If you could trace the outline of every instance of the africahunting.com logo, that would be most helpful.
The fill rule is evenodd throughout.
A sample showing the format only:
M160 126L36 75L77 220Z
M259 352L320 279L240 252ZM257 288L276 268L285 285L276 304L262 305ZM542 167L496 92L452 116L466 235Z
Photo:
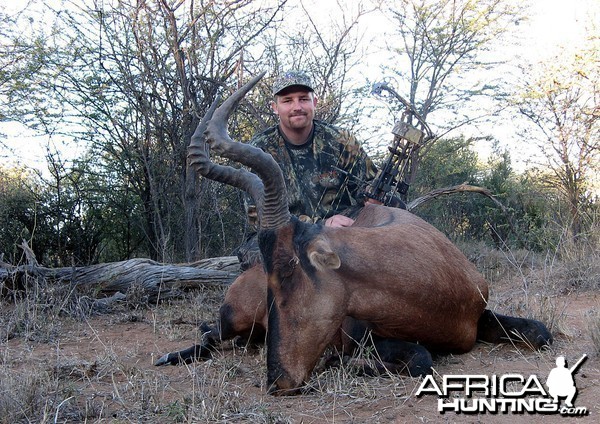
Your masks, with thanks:
M424 379L416 393L417 398L426 395L438 395L438 411L442 414L450 412L469 414L483 414L487 413L496 414L559 414L565 416L582 416L590 414L587 407L573 405L577 394L577 388L575 382L575 375L580 366L588 359L585 353L571 368L567 368L566 359L562 356L556 357L556 367L549 372L545 387L536 375L525 376L520 374L489 375L443 375L440 382L435 380L433 376L429 375Z

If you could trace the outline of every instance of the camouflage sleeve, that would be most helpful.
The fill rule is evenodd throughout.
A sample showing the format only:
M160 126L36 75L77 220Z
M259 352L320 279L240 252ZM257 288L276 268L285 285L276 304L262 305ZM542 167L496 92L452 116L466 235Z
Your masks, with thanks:
M363 148L354 135L346 131L341 131L341 138L344 149L342 156L343 162L342 162L344 170L352 176L348 180L348 189L351 195L356 199L361 197L360 193L366 189L366 185L374 179L377 173L377 169L373 162Z
M257 208L253 198L245 192L244 197L244 204L247 216L248 224L252 229L257 230L259 226Z

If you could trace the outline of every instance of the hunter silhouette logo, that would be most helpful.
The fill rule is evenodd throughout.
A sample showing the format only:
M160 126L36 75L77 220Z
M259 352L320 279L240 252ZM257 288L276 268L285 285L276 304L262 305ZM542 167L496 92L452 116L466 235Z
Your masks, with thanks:
M438 411L443 414L447 412L481 414L489 413L516 414L559 414L565 416L583 416L589 414L588 408L580 406L575 408L574 401L577 395L577 389L574 377L577 371L587 358L585 353L571 368L567 368L567 362L564 356L556 357L556 367L551 370L546 381L547 390L536 375L524 376L520 374L489 375L442 375L442 381L438 383L432 375L427 375L416 392L416 396L420 397L426 394L434 394L438 396ZM564 397L564 406L561 406L561 401Z
M587 355L585 353L574 366L569 369L566 366L566 361L564 357L560 356L556 358L556 368L552 369L548 377L546 384L550 395L551 395L555 404L560 402L559 398L566 397L565 404L567 407L572 408L574 399L577 395L577 391L574 378L574 374L582 363L587 359Z

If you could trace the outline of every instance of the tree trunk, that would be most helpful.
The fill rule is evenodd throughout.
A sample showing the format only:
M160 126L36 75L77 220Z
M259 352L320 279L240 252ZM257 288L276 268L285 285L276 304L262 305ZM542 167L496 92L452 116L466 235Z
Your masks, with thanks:
M4 296L14 290L24 290L33 278L44 279L47 283L69 285L75 289L92 289L102 296L110 296L116 293L125 293L133 287L140 288L152 299L179 296L183 291L206 286L214 286L230 284L240 273L238 257L218 257L185 264L164 264L148 259L134 259L118 262L79 267L48 268L40 266L33 260L28 265L14 266L0 262L0 295Z

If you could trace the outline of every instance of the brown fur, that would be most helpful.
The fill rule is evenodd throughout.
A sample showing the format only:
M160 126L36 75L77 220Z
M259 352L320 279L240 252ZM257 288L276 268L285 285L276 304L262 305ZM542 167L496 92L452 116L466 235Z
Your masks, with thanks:
M240 335L246 338L251 338L251 333L264 332L267 328L267 312L266 303L267 297L266 276L261 266L255 266L242 273L232 284L227 291L221 311L220 315L221 321L228 320L227 327L231 329L230 334L221 335L221 338L230 338ZM227 310L228 316L224 317L224 310Z
M222 339L229 339L240 335L243 341L253 340L259 342L258 338L263 337L267 327L267 310L266 306L267 292L267 275L259 264L242 273L232 284L227 292L220 313L221 328L225 327L232 330L218 335ZM366 371L371 373L386 372L401 372L414 376L430 373L431 357L428 353L421 355L415 352L415 346L405 345L399 346L408 353L400 352L397 343L388 348L390 341L375 339L370 334L370 328L368 324L349 317L345 317L340 328L336 332L329 344L339 355L351 355L359 345L364 343L378 350L377 355L379 361L376 365L379 369ZM335 354L328 362L329 366L337 361Z
M219 341L239 336L250 341L263 341L267 327L267 363L270 392L276 394L294 394L307 378L327 346L333 346L349 355L360 341L367 337L375 348L385 369L417 375L428 373L431 367L431 356L427 349L444 352L465 352L471 349L477 338L494 343L510 341L513 332L519 333L526 342L536 348L551 344L552 337L543 324L536 321L502 316L485 309L488 294L486 283L474 267L446 237L421 219L405 211L370 205L362 211L351 228L328 229L292 219L288 226L261 234L265 264L253 267L241 274L227 290L217 326L202 325L205 343L160 357L156 365L176 364L209 358Z
M488 291L487 283L462 253L440 232L416 216L402 210L368 204L363 210L351 228L324 228L306 242L305 252L296 251L299 242L290 242L290 233L303 227L293 223L277 231L276 248L273 254L275 258L307 257L307 262L282 278L276 260L267 284L274 300L269 319L268 350L269 383L275 391L293 390L305 381L318 359L341 325L345 316L367 321L377 336L420 343L434 350L465 352L471 349L476 340L478 320L486 306Z

